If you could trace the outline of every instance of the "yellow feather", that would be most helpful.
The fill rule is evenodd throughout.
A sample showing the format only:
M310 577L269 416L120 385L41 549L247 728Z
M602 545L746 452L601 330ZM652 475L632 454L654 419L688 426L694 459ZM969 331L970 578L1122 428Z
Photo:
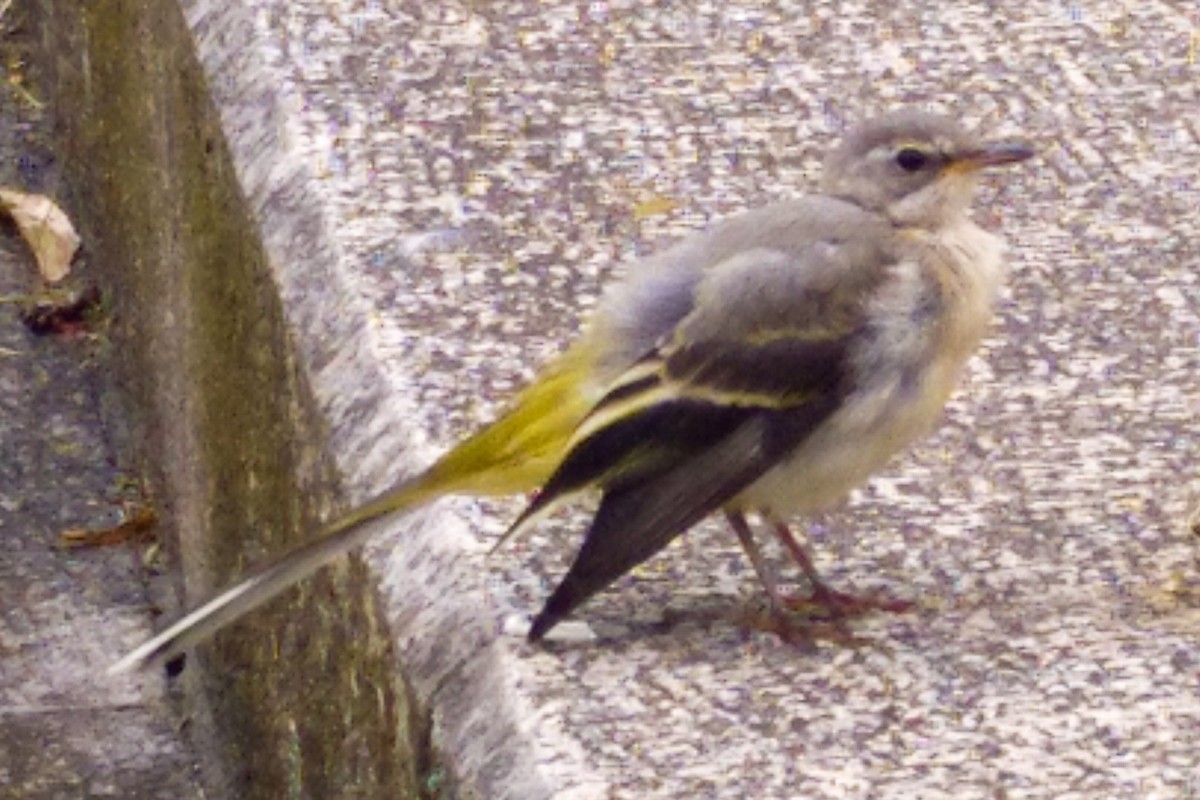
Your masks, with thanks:
M562 459L574 431L599 397L602 389L594 386L594 352L585 338L549 365L534 382L517 396L509 410L499 419L455 447L418 479L423 489L413 502L419 502L444 494L507 495L536 490L546 481Z

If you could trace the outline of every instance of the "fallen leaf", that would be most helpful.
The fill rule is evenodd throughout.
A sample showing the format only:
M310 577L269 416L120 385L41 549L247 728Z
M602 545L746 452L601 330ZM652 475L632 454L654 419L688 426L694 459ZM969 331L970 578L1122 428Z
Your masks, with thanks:
M129 503L123 507L123 519L117 525L105 528L83 529L69 529L62 531L59 537L59 546L68 549L88 547L110 546L131 541L141 541L149 538L151 530L157 519L157 514L150 506L137 503Z
M98 288L93 285L79 289L51 289L27 298L26 306L21 310L21 319L31 332L40 335L54 334L67 336L87 332L89 328L90 314L100 307L102 296Z
M71 262L80 244L80 239L66 214L49 198L43 195L29 194L10 189L0 188L0 205L12 218L21 234L33 251L42 277L49 284L59 283L69 274Z

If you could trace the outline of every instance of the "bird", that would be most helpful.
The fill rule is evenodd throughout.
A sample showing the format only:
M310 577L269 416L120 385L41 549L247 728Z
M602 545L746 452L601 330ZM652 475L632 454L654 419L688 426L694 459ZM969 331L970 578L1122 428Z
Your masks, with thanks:
M412 510L447 495L532 497L496 548L584 493L599 493L599 504L570 567L531 623L527 638L536 642L581 605L711 514L723 514L767 592L769 628L788 633L796 599L782 593L755 540L751 520L761 520L776 534L809 583L809 599L841 615L889 603L842 593L824 583L787 520L831 508L935 424L964 366L986 335L1006 272L1001 238L973 223L969 212L982 169L1017 164L1035 155L1026 140L985 142L952 118L917 108L902 108L870 118L848 132L825 158L820 191L734 215L633 264L604 295L583 333L514 397L506 412L414 476L407 477L329 524L313 539L223 591L112 665L113 673L164 663L368 538L380 517Z

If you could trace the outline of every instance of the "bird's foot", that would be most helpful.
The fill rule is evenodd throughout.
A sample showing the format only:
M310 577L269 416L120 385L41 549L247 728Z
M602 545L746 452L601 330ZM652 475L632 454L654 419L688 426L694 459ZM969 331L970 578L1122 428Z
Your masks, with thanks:
M766 609L749 612L743 617L742 624L745 629L772 634L785 643L806 651L815 651L817 642L824 641L843 646L857 646L867 643L867 639L856 636L842 619L822 618L807 614L798 614L785 607L771 606Z
M912 609L914 605L913 601L878 594L856 595L836 590L823 583L817 583L812 591L804 595L790 595L782 598L782 602L788 611L818 620L842 620L863 615L875 611L881 611L889 613L903 613Z

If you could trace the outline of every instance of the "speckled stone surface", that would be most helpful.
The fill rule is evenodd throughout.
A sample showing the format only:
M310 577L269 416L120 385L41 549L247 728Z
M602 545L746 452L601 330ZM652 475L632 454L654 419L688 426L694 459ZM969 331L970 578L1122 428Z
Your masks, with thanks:
M1200 16L1187 4L1168 2L993 2L984 7L870 3L390 2L263 0L241 5L184 0L247 193L261 214L264 235L343 468L363 492L491 418L505 397L574 332L614 267L716 217L813 189L822 152L853 119L903 103L929 104L1000 135L1025 134L1038 142L1040 158L987 183L976 216L1009 239L1012 280L994 333L936 434L811 529L820 568L841 588L880 588L918 600L916 612L858 623L869 644L803 653L738 628L734 617L759 591L732 537L715 525L701 528L578 613L575 640L543 649L526 646L518 632L565 566L587 517L563 514L496 558L481 555L517 512L517 503L441 503L408 532L372 548L404 660L433 711L435 743L465 793L486 797L788 798L1185 798L1200 795L1200 599L1196 545L1185 524L1200 487Z
M99 341L85 336L34 336L21 321L22 300L37 286L37 267L28 247L9 223L0 237L0 798L7 800L57 800L104 797L185 800L202 797L196 759L159 682L141 677L117 685L103 676L103 666L112 658L112 643L146 626L141 564L128 548L114 547L72 550L56 546L66 529L101 528L117 524L126 477L116 466L110 431L101 416L101 397L109 377ZM59 197L61 169L47 146L49 119L10 87L0 94L0 185ZM17 25L0 35L0 55L11 69L28 56L28 30Z

